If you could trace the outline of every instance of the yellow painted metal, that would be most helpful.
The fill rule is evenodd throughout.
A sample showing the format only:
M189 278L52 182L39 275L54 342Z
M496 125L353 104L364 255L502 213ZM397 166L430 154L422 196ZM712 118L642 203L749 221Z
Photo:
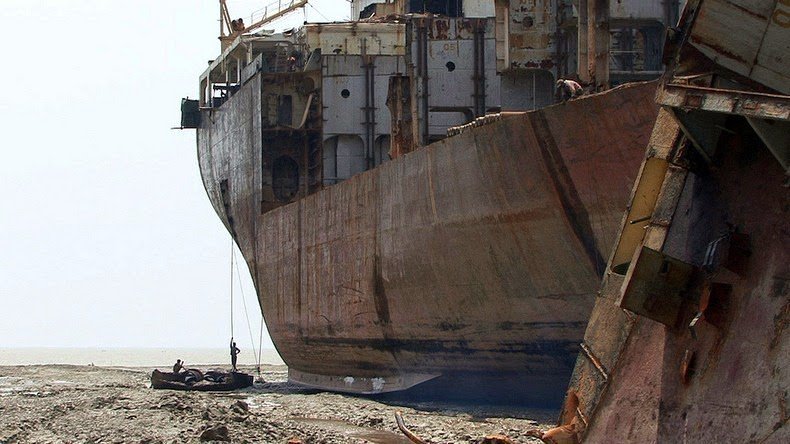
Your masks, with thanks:
M649 159L644 163L628 214L612 260L612 271L618 274L625 274L629 262L644 238L646 227L652 214L669 165L664 159L654 157Z

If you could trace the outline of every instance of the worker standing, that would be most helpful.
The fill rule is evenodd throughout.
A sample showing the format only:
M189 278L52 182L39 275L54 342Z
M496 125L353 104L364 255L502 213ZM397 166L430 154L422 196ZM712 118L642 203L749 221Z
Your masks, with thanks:
M232 368L234 372L237 370L237 356L240 352L240 350L237 346L235 342L234 343L233 338L231 338L230 350L231 358Z

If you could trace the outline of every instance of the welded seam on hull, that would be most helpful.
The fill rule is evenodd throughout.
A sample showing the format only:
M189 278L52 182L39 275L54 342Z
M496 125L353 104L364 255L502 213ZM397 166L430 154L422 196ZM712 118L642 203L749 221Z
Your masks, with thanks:
M302 308L303 300L302 296L303 292L302 283L303 283L302 276L303 265L302 262L303 258L302 251L302 235L303 231L302 220L302 210L303 200L301 199L296 203L297 213L297 231L296 235L297 239L297 282L296 286L297 290L296 294L297 298L296 304L297 310L297 319L299 319L300 331L299 330L300 335L304 335L304 332L309 331L310 325L310 309L306 310L307 316L308 317L306 321L302 316Z
M381 212L380 203L384 201L384 198L380 179L374 182L376 200L375 217L374 252L373 261L374 280L373 297L375 310L379 320L379 325L381 329L382 338L387 342L391 341L394 336L393 328L391 324L389 304L384 283L383 268L381 261ZM397 348L389 348L389 352L397 366L400 367L400 363L398 357L399 353Z
M570 356L569 351L578 351L578 342L567 340L540 340L528 342L500 342L495 346L485 342L482 348L473 348L474 344L470 344L468 340L461 339L457 340L426 339L370 338L329 338L315 337L310 339L310 343L315 346L324 346L330 348L338 348L343 347L363 349L371 349L379 351L397 351L439 353L459 353L470 355L483 351L487 353L512 354L518 354L536 356L547 356L555 359L562 354L568 354L570 368L575 361L576 356Z
M433 219L434 223L438 223L438 218L435 197L433 181L432 174L432 170L431 151L426 149L426 164L427 162L426 170L429 188L428 192L430 199L432 210Z
M595 238L587 212L556 144L554 137L542 112L530 113L529 121L532 127L539 148L551 180L556 190L565 215L575 235L582 245L587 256L598 276L602 276L606 264L600 251L595 244Z

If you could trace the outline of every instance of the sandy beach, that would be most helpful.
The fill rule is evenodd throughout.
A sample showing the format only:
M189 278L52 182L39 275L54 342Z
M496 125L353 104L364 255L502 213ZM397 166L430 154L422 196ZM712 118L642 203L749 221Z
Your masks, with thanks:
M407 401L379 401L367 398L304 390L287 383L287 370L285 366L270 365L263 368L263 383L256 382L254 388L228 393L205 393L150 389L150 367L131 368L63 365L33 365L28 366L0 366L0 443L173 443L224 440L241 443L285 443L291 438L298 438L304 443L410 443L398 430L394 417L395 411L402 411L407 425L420 437L432 443L479 443L485 435L498 433L507 435L518 443L540 442L525 435L526 430L554 423L557 411L522 408ZM253 373L251 368L241 369Z

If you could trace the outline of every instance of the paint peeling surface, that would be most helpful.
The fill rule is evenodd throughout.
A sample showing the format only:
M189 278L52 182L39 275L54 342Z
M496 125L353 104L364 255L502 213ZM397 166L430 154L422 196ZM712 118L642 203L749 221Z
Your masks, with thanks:
M459 391L500 387L506 399L557 401L564 393L609 249L657 111L654 101L655 83L633 85L529 113L514 114L405 155L292 203L264 213L259 212L261 166L246 143L198 143L200 163L206 188L222 220L234 219L235 237L252 272L270 335L289 368L292 381L342 391L347 377L369 381L374 391L383 377L382 391L403 389L426 381L430 384L461 375L452 388ZM220 189L223 179L227 181L225 202ZM224 106L233 107L239 93ZM211 138L229 137L215 131Z
M397 55L404 56L406 51L405 36L405 24L399 23L387 23L379 22L375 23L352 22L348 23L312 24L305 25L306 41L310 49L320 48L324 54L363 55L386 55L393 56Z
M557 27L553 2L549 0L518 0L510 2L505 14L509 21L507 28L509 34L510 68L530 68L551 69L554 65L556 48L555 35Z
M374 378L370 381L372 382L372 387L374 392L378 393L382 391L384 387L385 382L385 378Z
M767 86L786 95L790 93L790 2L786 0L748 0L706 0L700 3L689 41L704 54L722 66ZM721 32L725 28L729 32Z

